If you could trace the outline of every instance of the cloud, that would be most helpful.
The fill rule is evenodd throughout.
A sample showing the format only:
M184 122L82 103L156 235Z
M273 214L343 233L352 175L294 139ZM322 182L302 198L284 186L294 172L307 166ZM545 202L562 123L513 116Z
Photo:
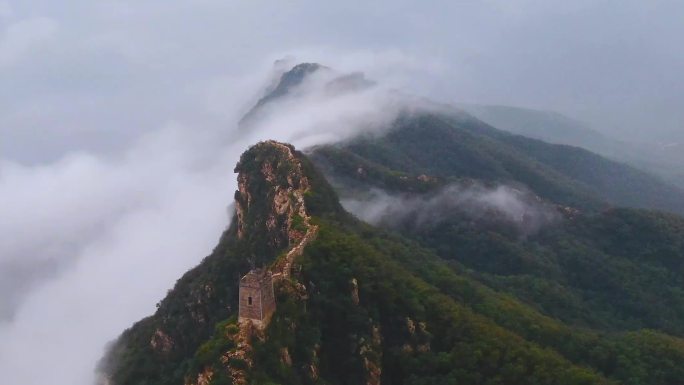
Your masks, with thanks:
M273 138L293 143L300 148L317 143L338 140L368 127L391 121L398 110L388 90L380 88L360 90L354 94L330 92L326 85L341 73L311 77L297 93L273 103L257 123L250 126L246 132L236 126L243 102L231 95L258 95L255 86L269 77L257 72L240 78L224 78L221 85L231 90L230 96L210 87L195 92L210 102L206 111L223 104L218 123L201 124L212 119L198 120L194 126L175 121L141 135L124 151L114 154L98 154L85 151L73 152L50 164L23 165L13 161L0 162L0 190L4 204L0 210L0 278L7 290L0 293L0 303L4 308L0 320L0 369L7 381L38 385L48 378L56 385L92 384L94 365L102 355L105 344L137 320L154 312L154 306L181 275L208 254L229 222L231 212L226 209L232 202L235 180L232 170L240 154L257 140Z
M7 19L13 16L13 10L9 2L7 1L0 1L0 19Z
M33 49L54 37L58 29L58 25L55 20L45 17L36 17L21 20L14 22L7 27L0 41L0 67L17 64ZM0 3L0 16L4 15L11 16L11 10L7 4L4 8Z
M120 159L108 160L87 155L69 157L53 165L32 170L4 164L1 171L4 200L16 205L9 210L3 205L2 226L3 262L33 266L61 267L29 285L12 288L21 298L10 319L0 323L0 370L8 381L42 385L48 377L51 384L92 384L92 369L103 352L104 343L114 338L132 321L149 314L178 277L210 252L229 219L226 208L229 203L233 186L230 175L237 148L223 155L190 129L173 126L163 128L143 138ZM215 155L210 163L203 157L202 148Z
M536 2L528 0L467 2L437 1L426 7L412 1L374 2L363 7L345 2L300 1L295 5L281 2L167 1L64 1L28 0L12 3L11 24L41 16L57 23L58 29L48 42L23 51L21 65L5 65L0 72L0 137L0 154L21 163L51 162L72 151L118 152L130 145L140 133L158 128L170 117L192 123L204 118L205 101L197 88L254 73L287 54L328 63L345 70L361 61L380 60L380 65L367 65L368 76L442 101L518 105L564 112L622 135L659 138L666 142L682 141L681 126L684 95L679 73L684 53L676 49L683 28L676 15L682 14L684 3L670 0L653 4L635 0L624 1L617 5L610 1Z
M180 127L170 125L140 139L138 143L121 156L109 158L86 153L74 153L50 165L28 167L11 162L0 162L0 188L4 204L0 218L0 242L3 252L0 256L0 282L16 289L0 291L0 303L15 303L14 297L23 295L23 290L31 286L31 275L29 268L52 271L52 276L62 269L54 268L76 263L84 248L102 237L119 221L129 215L156 206L168 183L174 183L174 175L185 175L183 171L195 166L195 153L202 134L193 134ZM12 312L13 308L8 305L0 308L0 320ZM231 166L223 165L224 171L229 172ZM44 278L46 272L33 278Z
M560 215L553 206L544 202L539 198L526 190L505 185L489 186L475 182L448 185L436 192L421 195L389 194L381 190L375 189L370 190L367 196L343 199L341 203L349 211L368 223L395 228L401 228L411 230L428 228L456 218L465 218L470 221L500 225L507 224L515 228L520 236L525 237L533 234L543 227L560 219Z
M410 100L393 92L388 88L376 85L354 89L347 92L333 87L349 79L343 77L347 74L334 69L320 69L305 78L304 82L284 97L279 98L264 105L258 110L254 119L256 123L247 124L240 128L250 143L268 139L274 139L291 142L301 147L342 141L360 133L388 127L402 109L407 108Z

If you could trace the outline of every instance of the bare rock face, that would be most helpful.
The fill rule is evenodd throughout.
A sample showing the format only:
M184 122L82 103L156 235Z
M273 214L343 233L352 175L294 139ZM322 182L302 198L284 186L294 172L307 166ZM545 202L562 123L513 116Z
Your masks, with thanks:
M214 373L210 366L208 367L198 374L196 379L194 380L186 379L185 384L186 385L210 385L213 377L214 377Z
M366 385L381 385L382 365L382 336L379 325L375 324L371 326L371 334L369 339L361 338L359 353L363 362L366 378Z
M292 359L290 354L288 348L284 347L280 349L280 358L282 363L287 366L290 367L292 366Z
M402 347L402 351L406 353L421 352L427 352L431 350L431 346L430 343L432 336L428 331L426 322L417 322L406 316L405 323L406 321L407 340Z
M360 300L359 295L359 287L358 282L356 278L352 278L350 282L351 290L351 294L352 300L355 305L359 305Z
M165 333L160 329L156 329L150 341L150 344L153 349L161 352L166 353L170 352L174 345L172 339Z

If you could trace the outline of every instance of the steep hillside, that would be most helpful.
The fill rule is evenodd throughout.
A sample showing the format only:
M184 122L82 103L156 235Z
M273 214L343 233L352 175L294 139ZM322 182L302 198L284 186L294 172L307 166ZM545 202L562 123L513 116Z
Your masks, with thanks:
M480 120L496 128L516 134L535 139L539 139L549 143L570 145L585 148L601 154L618 149L621 144L590 128L583 123L558 113L550 111L536 110L507 106L499 106L464 104L458 104L457 106Z
M660 176L684 189L684 157L681 151L681 143L634 142L610 138L588 127L583 123L554 112L506 106L497 106L462 104L459 107L483 121L493 126L506 131L531 138L539 139L549 143L570 145L584 148L612 159L626 163Z
M622 206L657 209L684 214L684 191L646 173L602 157L577 147L551 144L498 130L472 117L439 112L417 112L400 117L383 135L360 137L344 144L320 147L314 151L313 156L331 177L344 176L354 179L354 183L366 183L385 188L387 183L395 183L397 175L411 176L426 175L447 181L460 178L470 178L493 182L523 185L542 197L559 204L588 209L597 209L611 206ZM357 173L360 166L369 173Z
M466 113L426 100L404 99L398 94L392 94L399 104L403 103L405 112L393 124L374 128L380 135L358 138L336 149L350 152L342 157L357 156L392 171L419 175L423 174L445 178L470 178L487 181L513 183L530 188L539 195L560 204L593 209L615 206L655 209L684 214L684 190L667 183L658 177L575 146L579 145L617 159L628 159L614 156L612 148L623 154L638 154L570 119L551 113L504 107L471 106L470 110L516 133L522 133L531 137L516 135L498 129ZM241 122L245 131L258 125L260 118L271 116L273 106L280 102L292 105L306 102L302 95L312 91L319 97L334 97L368 89L375 85L360 73L344 74L316 63L302 63L283 73L272 89L268 90ZM645 167L657 171L654 175L663 175L664 167ZM551 144L532 138L539 138L561 144Z
M349 206L357 215L399 232L433 250L444 259L457 262L471 269L476 277L488 285L513 294L545 313L575 325L610 330L656 329L682 336L684 332L684 281L681 277L684 260L684 220L676 215L628 209L606 209L612 205L658 207L664 209L679 208L678 191L643 173L575 147L559 146L500 132L476 121L455 119L432 114L401 119L385 136L360 138L342 145L318 147L312 153L313 158L347 200L358 203ZM528 223L542 206L522 201L505 201L497 207L478 207L475 202L464 200L464 196L500 191L501 186L535 195L549 205L560 205L556 212L569 220ZM509 220L510 210L518 210L523 219ZM479 211L474 215L463 210L465 206ZM387 196L376 199L378 188ZM385 209L372 217L367 214L378 210ZM402 209L412 214L399 215Z
M448 196L440 196L440 200L394 199L391 203L409 212L402 216L392 209L378 216L377 224L398 232L428 248L445 260L466 268L472 277L497 290L511 294L545 314L571 325L609 331L623 331L649 328L684 337L684 281L681 274L684 268L684 219L677 216L632 209L614 209L594 214L560 211L569 216L553 218L535 227L533 215L540 208L531 205L524 207L531 222L509 217L493 206L486 210L470 201L464 201L465 207L447 205L447 198L456 201L472 191L451 189ZM356 206L358 216L378 208L372 205Z
M461 265L448 262L414 243L359 222L343 211L332 188L303 155L285 144L264 141L248 150L237 165L239 189L236 193L236 217L212 254L180 279L159 306L155 314L135 324L114 343L100 367L102 382L113 385L164 384L439 384L461 383L480 384L608 384L612 383L673 384L684 378L684 341L657 332L643 331L601 333L569 326L477 281ZM274 275L276 311L263 326L248 320L237 321L239 279L254 265L266 268Z

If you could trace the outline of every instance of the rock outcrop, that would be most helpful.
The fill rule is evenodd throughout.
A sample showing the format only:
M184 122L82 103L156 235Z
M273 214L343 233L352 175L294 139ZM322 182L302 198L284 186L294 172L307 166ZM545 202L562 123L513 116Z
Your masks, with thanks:
M252 263L260 265L271 261L280 252L298 244L309 231L308 216L304 202L304 195L310 188L308 179L303 173L301 163L296 157L293 146L272 141L266 141L255 145L243 154L235 170L238 174L238 189L235 194L238 239L247 241L255 254L248 257Z
M301 161L296 157L293 146L273 141L265 141L254 146L244 153L235 169L238 173L238 189L235 194L237 223L237 238L249 242L262 240L266 242L267 252L281 252L280 256L267 268L276 283L280 280L291 279L291 271L296 258L302 254L306 245L315 238L318 228L310 223L311 218L306 209L304 196L310 189L309 181L304 173ZM248 384L248 371L252 365L252 338L265 339L264 329L268 326L268 321L255 323L246 318L240 318L238 333L234 335L235 348L223 355L222 361L228 370L233 384ZM303 292L299 297L306 298L306 287L295 280L290 285ZM284 362L290 362L289 353L283 356ZM254 258L251 263L256 263L259 258Z

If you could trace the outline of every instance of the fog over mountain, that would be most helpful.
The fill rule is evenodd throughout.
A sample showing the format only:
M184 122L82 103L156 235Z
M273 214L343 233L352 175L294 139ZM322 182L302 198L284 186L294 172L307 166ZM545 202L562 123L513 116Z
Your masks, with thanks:
M343 140L370 127L387 126L408 99L398 98L383 87L375 87L350 94L326 92L341 73L330 71L306 80L299 86L297 95L270 104L267 111L260 112L260 120L246 131L236 125L243 111L237 106L226 105L225 112L235 111L220 129L204 128L173 123L142 134L120 153L106 155L88 152L75 152L52 163L29 166L5 160L2 167L3 214L0 223L3 253L0 257L0 279L2 283L0 323L0 369L14 381L41 385L47 375L58 384L88 384L93 382L93 369L105 346L134 320L147 314L182 273L196 264L210 251L218 236L230 221L228 205L235 187L232 168L244 148L260 140L275 138L306 146ZM57 359L67 344L72 352L68 357ZM279 76L278 68L263 73ZM34 369L35 361L41 362L41 372ZM235 92L253 92L247 88Z
M290 53L304 60L330 63L334 57L336 68L351 69L360 61L379 63L373 54L384 51L383 76L413 91L446 101L520 106L556 110L616 134L633 135L667 141L681 140L683 88L680 72L684 63L684 53L677 49L683 27L679 20L684 8L681 2L603 1L548 2L491 0L480 2L435 1L429 5L408 1L379 2L361 5L348 2L321 3L310 1L288 4L272 1L263 3L173 0L164 2L104 1L95 2L67 1L57 3L43 0L3 1L0 14L0 109L1 150L3 157L31 163L54 160L75 149L118 152L142 132L153 130L172 120L183 120L201 127L221 125L226 98L250 106L244 93L230 92L243 83L261 84L259 78L273 61Z
M235 186L232 169L240 153L255 141L269 138L291 142L300 147L343 139L394 117L399 102L386 95L411 94L449 103L465 102L525 106L561 111L613 136L665 142L683 141L684 91L681 74L684 52L676 48L684 27L680 22L684 9L682 2L601 1L553 2L516 1L450 2L379 1L371 4L348 2L228 2L215 0L103 1L0 0L0 249L0 370L6 383L43 384L46 377L55 385L87 385L105 344L133 321L147 315L177 277L207 254L230 219L226 209ZM327 97L321 88L328 78L306 85L309 97L294 103L273 106L278 111L245 134L236 125L280 72L274 61L285 58L287 64L305 61L325 63L341 73L361 71L382 85L351 96Z
M489 187L478 184L453 184L427 196L413 196L390 195L378 189L371 189L367 197L363 199L344 199L340 202L347 210L366 222L392 228L404 225L410 229L438 224L454 214L460 214L471 220L494 218L498 221L516 227L522 236L536 233L541 227L553 224L561 216L552 205L546 205L538 198L526 192L504 185Z

